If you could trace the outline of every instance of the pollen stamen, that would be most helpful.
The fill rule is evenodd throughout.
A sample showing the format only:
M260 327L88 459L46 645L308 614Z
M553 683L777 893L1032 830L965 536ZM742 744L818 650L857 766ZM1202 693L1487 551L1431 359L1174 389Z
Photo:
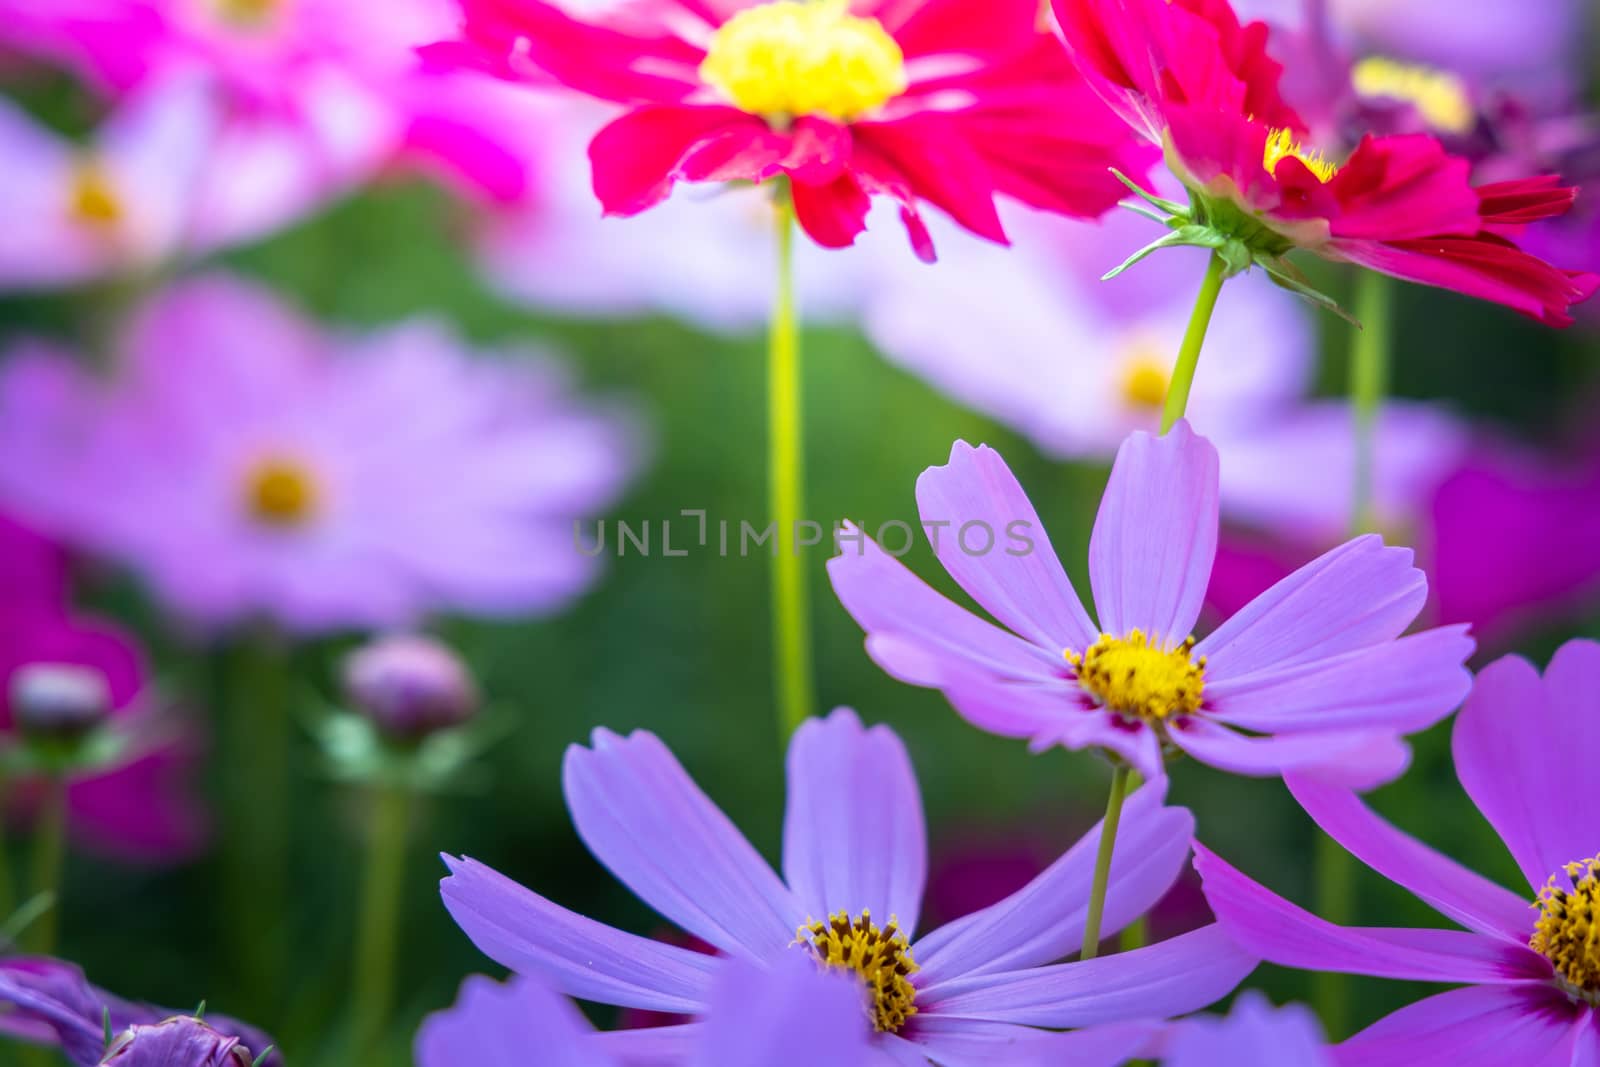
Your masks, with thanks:
M270 458L255 465L247 475L245 490L247 512L260 524L273 527L288 528L303 525L316 511L319 501L319 489L314 475L301 462L279 458Z
M1266 142L1264 157L1264 166L1268 172L1275 175L1279 164L1289 158L1297 158L1324 185L1339 172L1339 167L1327 159L1320 150L1309 148L1296 140L1291 130L1284 128L1278 128L1271 131Z
M1104 633L1082 654L1066 649L1065 658L1075 668L1080 686L1102 706L1129 718L1151 723L1161 723L1199 711L1203 698L1205 657L1191 658L1196 639L1191 636L1173 648L1164 647L1157 638L1135 628L1123 639Z
M897 1033L917 1011L915 1000L916 990L908 978L920 969L913 959L908 937L898 927L897 919L891 916L887 924L881 928L872 922L869 910L865 910L853 922L849 913L841 911L830 916L827 921L810 921L798 929L796 943L806 948L825 966L853 972L861 977L872 996L868 1014L877 1032Z
M1558 983L1571 997L1600 1005L1600 856L1566 864L1564 870L1574 888L1569 892L1558 884L1558 875L1552 875L1534 903L1541 913L1529 943L1531 948L1548 958L1555 970Z
M1459 135L1470 133L1477 121L1476 111L1466 84L1460 77L1446 71L1375 56L1362 59L1352 68L1351 83L1358 95L1370 99L1398 101L1412 105L1428 125L1439 131Z

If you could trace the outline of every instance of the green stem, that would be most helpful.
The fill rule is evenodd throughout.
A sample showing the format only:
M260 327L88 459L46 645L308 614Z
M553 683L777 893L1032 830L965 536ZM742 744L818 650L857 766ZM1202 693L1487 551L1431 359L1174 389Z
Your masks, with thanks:
M786 190L776 197L778 260L777 288L769 336L768 404L769 432L769 510L776 524L774 565L771 590L776 700L784 737L793 732L811 715L814 704L809 602L803 563L799 553L797 525L803 516L803 481L802 382L793 275L794 209Z
M53 773L46 781L46 792L35 833L32 873L32 887L35 894L50 893L50 904L31 927L25 939L34 954L49 955L54 952L60 924L62 879L64 865L67 816L67 795L65 778Z
M1388 384L1392 345L1392 284L1385 276L1364 270L1357 277L1354 305L1356 318L1363 324L1351 341L1350 387L1354 439L1351 505L1349 527L1352 537L1373 531L1377 520L1373 499L1376 461L1376 433ZM1315 899L1317 914L1328 921L1347 926L1355 921L1354 894L1355 858L1328 836L1318 833L1315 854ZM1337 1038L1346 1032L1348 1020L1350 980L1346 975L1319 972L1313 979L1313 1001L1329 1033Z
M5 833L4 820L0 817L0 921L9 921L14 914L17 907L17 900ZM4 810L9 794L8 783L4 777L0 775L0 811ZM0 952L8 947L0 943Z
M396 937L399 923L411 798L403 786L379 785L374 793L371 825L368 832L366 865L360 903L358 938L355 947L353 1014L354 1061L375 1065L385 1062L381 1053L395 982Z
M1193 309L1169 384L1162 418L1161 433L1166 434L1185 414L1199 359L1222 286L1226 279L1226 265L1219 255L1213 254L1211 258Z
M1114 770L1098 848L1085 925L1084 937L1080 957L1085 960L1094 958L1099 952L1100 933L1116 838L1123 804L1128 791L1130 771L1126 766L1118 766Z

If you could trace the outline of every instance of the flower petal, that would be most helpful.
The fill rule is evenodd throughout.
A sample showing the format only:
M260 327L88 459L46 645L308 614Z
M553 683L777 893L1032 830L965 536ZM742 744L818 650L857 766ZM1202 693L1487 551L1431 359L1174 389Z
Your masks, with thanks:
M1232 991L1257 966L1258 959L1237 946L1215 923L1151 946L1088 960L946 982L919 992L919 1003L930 1016L945 1015L1056 1028L1078 1027L1183 1014L1204 1007Z
M1549 966L1528 948L1508 945L1502 940L1459 931L1392 928L1348 928L1331 924L1293 905L1241 874L1197 843L1195 866L1202 876L1204 893L1219 922L1239 943L1269 962L1310 970L1322 970L1408 980L1460 983L1506 984L1548 976Z
M595 193L606 215L630 216L650 208L665 199L680 176L684 159L714 137L721 143L743 128L753 138L764 138L766 125L755 117L726 106L655 105L637 108L622 115L598 132L589 147Z
M1475 987L1459 989L1432 996L1392 1013L1336 1047L1336 1062L1345 1067L1495 1067L1509 1063L1523 1067L1570 1067L1578 1035L1578 1020L1590 1018L1592 1011L1580 1011L1550 988Z
M1288 776L1285 785L1321 829L1373 870L1403 887L1450 918L1479 933L1504 937L1524 945L1532 932L1534 915L1524 899L1426 846L1376 815L1354 793L1296 776Z
M963 441L956 441L947 465L928 468L917 480L917 497L921 519L941 563L960 586L1004 626L1041 648L1083 649L1093 642L1098 635L1050 543L1048 535L1033 506L998 452L986 446L975 448ZM969 538L969 527L982 532Z
M1556 651L1542 680L1531 664L1515 656L1496 661L1479 673L1474 689L1457 719L1452 740L1456 772L1469 796L1502 838L1531 887L1539 890L1564 864L1594 856L1600 849L1600 830L1572 796L1573 783L1589 781L1593 753L1600 750L1600 692L1595 689L1596 670L1600 670L1600 643L1575 639Z
M777 958L770 969L744 961L730 962L713 986L710 1004L698 1053L690 1061L694 1067L808 1067L818 1064L841 1067L864 1067L868 1062L870 1028L864 1006L864 988L852 975L817 968L804 954L793 952Z
M1218 529L1218 456L1212 444L1180 420L1170 433L1159 438L1143 432L1133 433L1120 447L1093 530L1089 558L1091 582L1102 631L1122 637L1135 628L1174 644L1188 636L1197 619L1215 554Z
M574 745L568 748L563 765L563 782L568 805L579 834L599 861L660 914L730 955L763 958L786 949L804 915L792 895L729 819L707 798L659 738L642 730L624 738L603 729L594 731L593 750Z
M442 900L454 920L483 953L517 973L541 977L569 995L608 1004L674 1013L694 1013L701 1009L719 961L714 957L628 934L564 909L474 860L443 857L452 874L441 882Z
M784 874L804 918L821 920L842 909L855 917L868 909L880 924L893 916L907 934L915 930L926 877L927 845L920 790L903 743L887 726L864 729L853 711L841 708L823 720L810 719L793 735L787 759L788 796L784 827Z
M1250 776L1270 777L1298 771L1322 781L1356 789L1370 789L1398 778L1410 762L1410 747L1391 732L1368 730L1318 731L1266 737L1245 735L1195 716L1173 726L1168 733L1174 743L1197 760L1230 772Z
M1160 1023L1121 1023L1064 1033L1054 1033L1020 1025L971 1019L919 1015L913 1041L925 1051L927 1058L942 1067L991 1067L998 1062L1011 1067L1118 1067L1149 1044L1160 1028Z
M471 976L464 981L456 1004L448 1010L431 1014L423 1023L415 1038L416 1067L522 1067L527 1063L528 1049L536 1043L540 1049L540 1063L552 1067L606 1067L606 1062L597 1058L590 1038L591 1026L572 1002L532 978L518 977L503 985L483 976Z
M1028 885L1000 902L952 922L918 941L914 947L921 969L918 982L929 985L979 974L1016 970L1061 959L1078 951L1082 945L1086 907L1103 826L1103 820ZM1174 884L1188 855L1195 823L1188 809L1164 806L1165 782L1151 782L1130 796L1119 824L1101 932L1107 937L1150 909Z
M1325 1046L1322 1028L1315 1014L1302 1005L1289 1005L1277 1010L1256 990L1241 993L1227 1019L1197 1014L1174 1025L1161 1062L1167 1067L1262 1067L1266 1065L1293 1064L1297 1067L1331 1067L1333 1061Z
M1378 536L1364 536L1348 542L1309 563L1267 590L1198 644L1194 654L1206 656L1208 677L1235 677L1325 658L1396 638L1413 622L1428 597L1424 573L1412 565L1413 553L1408 549L1386 547Z
M845 248L853 245L857 237L865 228L867 215L871 208L871 199L854 175L845 172L826 182L793 181L791 189L797 222L804 232L823 248Z

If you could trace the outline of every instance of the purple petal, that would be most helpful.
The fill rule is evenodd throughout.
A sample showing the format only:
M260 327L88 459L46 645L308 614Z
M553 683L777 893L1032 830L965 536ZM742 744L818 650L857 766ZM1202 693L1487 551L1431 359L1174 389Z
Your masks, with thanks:
M1151 946L1117 954L1027 970L966 978L929 988L918 996L929 1016L943 1015L1057 1028L1078 1027L1183 1014L1202 1008L1232 991L1257 966L1258 958L1242 949L1215 924Z
M1020 890L996 904L952 922L921 939L913 946L921 969L917 982L927 987L973 975L1021 969L1061 959L1082 948L1086 907L1103 825L1103 820L1046 870ZM1174 884L1188 855L1195 823L1188 809L1164 806L1165 782L1153 782L1138 790L1128 801L1119 825L1101 932L1107 937L1150 909Z
M553 1067L605 1067L609 1060L596 1052L587 1020L573 1003L532 978L516 978L503 985L482 976L468 977L453 1008L430 1015L418 1031L415 1042L416 1067L525 1067L530 1047L538 1045L540 1063Z
M1199 761L1236 774L1268 777L1296 771L1354 789L1370 789L1399 777L1409 763L1410 747L1391 732L1356 730L1299 733L1274 737L1248 736L1196 716L1174 726L1168 734L1176 745Z
M593 735L593 749L569 746L563 765L563 782L569 808L580 835L600 862L660 914L726 953L763 958L786 950L805 914L774 872L725 815L701 791L663 743L652 734L641 730L625 738L600 728Z
M863 1067L868 1063L871 1031L861 982L852 975L820 969L801 952L779 957L770 970L746 961L731 962L713 985L709 1013L694 1067L808 1067L818 1064L841 1067Z
M975 448L960 440L953 447L948 465L927 468L917 481L917 497L921 518L941 563L962 588L1002 624L1042 648L1083 649L1099 636L1062 566L1035 509L998 452L986 446ZM1026 539L1026 549L1014 539Z
M569 995L608 1004L674 1013L693 1013L701 1010L720 959L625 933L566 910L474 860L443 857L453 873L441 882L441 896L452 917L478 948L489 957L520 974L542 977Z
M1285 966L1419 981L1502 984L1549 976L1549 965L1529 949L1510 945L1499 939L1461 931L1390 928L1348 928L1331 924L1289 903L1242 875L1197 843L1195 865L1202 875L1205 897L1219 921L1239 943L1262 958Z
M1479 933L1503 936L1519 944L1527 944L1535 917L1526 900L1438 853L1376 815L1354 793L1298 777L1285 779L1290 791L1318 825L1348 851L1383 876L1400 885L1448 917Z
M1065 1033L1055 1033L1012 1024L971 1019L918 1016L910 1039L925 1051L927 1058L943 1067L992 1067L997 1063L1009 1067L1117 1067L1148 1045L1161 1026L1156 1023L1122 1023Z
M1241 676L1217 678L1208 667L1205 690L1207 708L1220 720L1250 729L1265 731L1319 731L1351 727L1373 727L1404 733L1424 729L1448 715L1471 689L1472 679L1464 664L1475 646L1463 625L1430 630L1327 658Z
M842 909L855 917L867 910L881 922L893 917L908 934L916 928L927 870L926 831L919 788L903 743L884 725L864 730L854 712L841 708L824 720L810 720L799 728L790 744L787 767L788 795L784 828L784 873L803 918L823 919Z
M1215 448L1182 420L1162 438L1139 431L1129 436L1119 450L1093 530L1089 556L1091 584L1102 631L1121 636L1136 628L1173 644L1189 635L1199 614L1215 554L1218 529L1218 460Z
M846 541L839 555L827 562L831 581L843 606L872 639L886 635L923 653L908 670L896 661L881 663L891 674L910 684L941 687L944 676L938 665L949 658L997 677L1023 679L1046 677L1063 669L1063 649L1040 649L983 620L938 593L862 533L859 542Z
M1424 573L1413 566L1411 550L1385 547L1380 537L1368 536L1354 539L1315 560L1273 585L1197 645L1194 654L1206 656L1208 676L1238 677L1333 656L1399 637L1417 616L1428 597Z
M1291 1005L1275 1010L1262 994L1252 990L1241 994L1227 1018L1196 1016L1174 1025L1162 1061L1165 1067L1331 1067L1333 1060L1325 1046L1322 1028L1315 1014L1301 1005Z
M1600 849L1600 833L1584 804L1573 802L1573 784L1590 781L1593 752L1600 750L1600 691L1594 683L1600 669L1600 644L1582 640L1568 642L1555 654L1542 681L1532 665L1517 657L1502 658L1481 671L1455 726L1452 742L1457 774L1470 797L1503 840L1531 887L1538 889L1565 864L1592 856Z
M1576 1007L1549 988L1477 986L1454 990L1421 1000L1386 1017L1336 1047L1336 1062L1345 1067L1494 1067L1513 1064L1517 1067L1566 1067L1573 1062L1580 1026L1586 1027L1593 1011Z
M592 1046L600 1056L608 1057L623 1067L672 1067L695 1062L691 1058L700 1046L706 1024L698 1022L687 1024L644 1027L636 1029L597 1032L592 1039ZM461 1067L476 1067L469 1063Z

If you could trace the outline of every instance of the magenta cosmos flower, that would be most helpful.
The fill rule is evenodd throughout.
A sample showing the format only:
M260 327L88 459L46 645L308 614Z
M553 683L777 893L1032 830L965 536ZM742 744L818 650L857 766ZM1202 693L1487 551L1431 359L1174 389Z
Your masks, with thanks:
M590 147L595 192L607 213L632 216L664 200L678 181L763 181L788 176L799 223L814 240L827 247L850 245L861 230L873 195L898 201L914 247L924 259L934 254L919 208L931 203L977 234L1003 242L1006 236L994 205L997 193L1063 213L1093 217L1112 207L1123 193L1106 168L1145 169L1150 159L1083 83L1057 42L1042 28L1034 0L981 4L966 0L823 0L662 0L602 22L584 22L541 0L463 0L463 39L437 48L435 57L518 80L555 80L629 109L596 136Z
M437 324L415 321L362 337L326 336L259 289L218 276L183 283L156 296L122 340L118 373L107 383L78 379L76 403L60 398L61 376L41 372L38 355L7 367L17 386L0 391L10 436L35 440L0 460L0 492L66 540L131 565L179 615L213 628L263 618L296 632L399 626L438 611L517 616L555 610L591 584L597 563L572 549L573 522L611 503L634 467L636 451L628 420L577 399L556 364L520 352L515 359L482 359ZM67 433L60 424L72 412L80 419Z
M948 466L927 469L917 482L918 507L938 558L956 582L1011 632L986 622L937 593L866 536L846 541L828 567L839 599L867 633L867 649L880 666L902 681L942 690L965 719L993 733L1029 739L1035 751L1053 746L1106 749L1150 779L1162 775L1165 756L1181 751L1233 773L1265 776L1302 768L1364 789L1400 774L1410 753L1400 736L1433 725L1457 705L1471 684L1463 663L1474 647L1463 626L1402 636L1426 601L1426 582L1407 549L1386 547L1379 536L1357 537L1275 585L1202 641L1192 636L1215 556L1218 527L1217 450L1181 420L1167 436L1133 433L1118 452L1089 545L1089 571L1099 623L1091 622L1026 495L997 452L956 442Z
M881 1063L1006 1063L1131 1055L1148 1034L1139 1026L1059 1035L1036 1030L1159 1018L1200 1008L1232 989L1256 964L1210 926L1147 948L1083 962L1052 963L1079 949L1100 830L1094 830L1029 885L999 903L925 935L916 935L926 868L926 844L919 790L904 747L886 727L864 729L853 712L844 709L801 726L790 745L782 879L699 789L655 735L596 732L592 748L571 747L564 763L564 789L579 835L606 866L658 912L722 953L716 957L629 935L567 911L473 860L446 858L453 873L441 884L444 903L460 926L487 955L518 973L536 976L581 999L664 1012L701 1015L731 958L772 964L795 952L859 976L868 992L875 1050ZM1188 851L1193 819L1185 809L1162 806L1164 786L1154 782L1132 796L1119 828L1104 930L1116 929L1149 909L1174 881ZM656 1041L693 1035L691 1026L671 1028Z
M1600 824L1571 791L1591 779L1589 762L1600 739L1600 697L1593 683L1600 666L1600 644L1579 639L1558 650L1542 679L1526 660L1507 656L1483 670L1453 729L1456 773L1473 803L1497 831L1527 881L1523 892L1509 892L1396 829L1346 791L1292 778L1288 784L1321 828L1366 864L1467 930L1339 927L1304 912L1197 847L1207 896L1225 928L1263 957L1286 966L1464 986L1397 1011L1341 1045L1339 1062L1364 1067L1587 1067L1600 1061L1600 944L1593 925L1600 893Z

